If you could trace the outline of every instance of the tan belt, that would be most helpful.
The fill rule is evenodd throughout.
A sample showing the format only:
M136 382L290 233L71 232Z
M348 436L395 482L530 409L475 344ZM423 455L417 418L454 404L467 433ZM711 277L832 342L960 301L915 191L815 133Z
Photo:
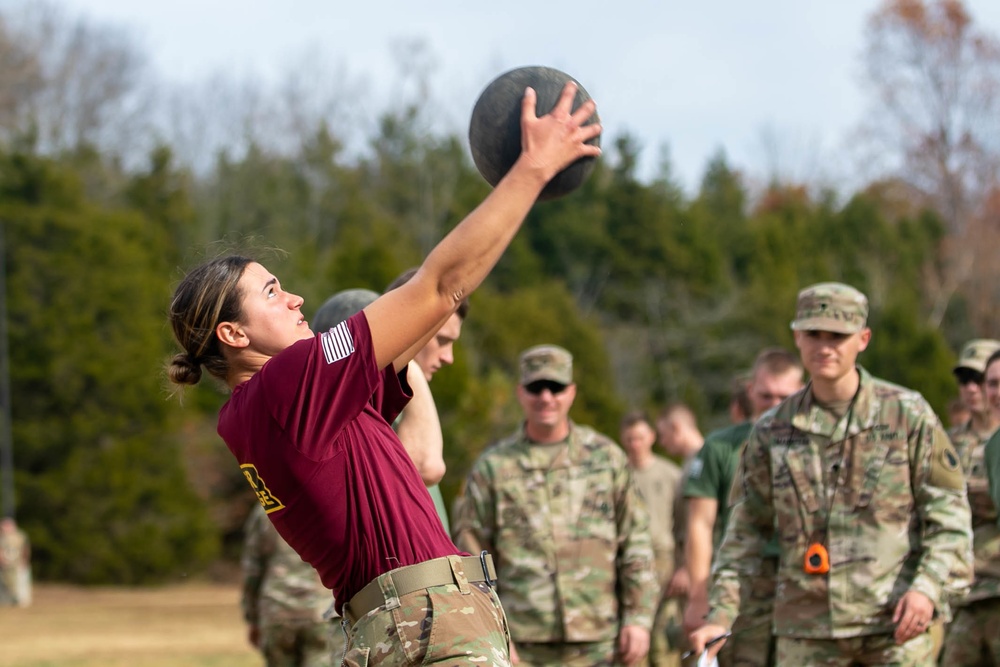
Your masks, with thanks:
M397 596L401 597L413 592L427 588L456 583L450 562L446 556L417 564L396 569L386 573L391 577ZM386 602L385 597L377 577L351 598L350 602L344 607L344 615L352 624ZM465 576L469 583L487 582L494 586L496 579L495 568L492 555L484 551L480 556L472 556L460 557Z

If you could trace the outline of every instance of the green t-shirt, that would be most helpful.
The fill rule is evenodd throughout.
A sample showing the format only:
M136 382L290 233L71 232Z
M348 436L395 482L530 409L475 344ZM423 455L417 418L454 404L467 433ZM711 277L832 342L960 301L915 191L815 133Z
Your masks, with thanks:
M713 499L718 502L718 511L713 530L713 551L717 551L725 530L730 512L729 501L730 489L737 470L743 445L747 440L752 428L752 423L748 421L712 432L707 436L703 445L690 465L684 489L684 497L689 498L704 498Z
M434 485L428 488L428 489L438 514L446 533L450 535L451 533L449 520L444 500L439 485Z
M985 447L985 461L987 469L990 497L991 497L995 507L1000 508L1000 430L997 430L990 438Z
M729 501L731 488L738 469L743 449L752 431L753 422L747 421L709 433L690 467L684 489L684 497L704 498L715 499L718 504L718 511L713 530L713 553L717 553L725 532L731 510ZM776 538L769 541L764 551L764 556L776 556L780 554Z

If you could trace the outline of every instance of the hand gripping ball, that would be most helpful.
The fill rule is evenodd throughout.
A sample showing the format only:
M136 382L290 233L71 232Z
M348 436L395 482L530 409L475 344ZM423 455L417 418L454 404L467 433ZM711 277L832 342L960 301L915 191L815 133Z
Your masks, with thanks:
M549 67L530 66L511 70L494 79L482 92L473 109L469 132L469 139L473 160L478 170L491 186L495 186L514 164L521 152L521 129L520 125L521 101L526 87L531 86L536 92L536 116L545 115L553 109L565 85L572 77L565 73ZM583 157L572 163L554 177L541 192L539 200L553 199L565 195L579 187L590 174L595 166L596 157ZM573 111L591 97L577 81L577 91L573 106ZM599 116L596 112L585 124L599 122ZM600 146L600 135L587 142Z

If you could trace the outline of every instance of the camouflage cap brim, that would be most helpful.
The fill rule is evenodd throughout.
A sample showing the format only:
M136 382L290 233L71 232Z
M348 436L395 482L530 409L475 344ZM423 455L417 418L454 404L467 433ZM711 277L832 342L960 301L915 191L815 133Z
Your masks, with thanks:
M865 328L865 321L857 321L851 322L833 319L829 317L816 317L793 321L790 326L791 330L802 331L825 331L844 334L851 334L859 332Z

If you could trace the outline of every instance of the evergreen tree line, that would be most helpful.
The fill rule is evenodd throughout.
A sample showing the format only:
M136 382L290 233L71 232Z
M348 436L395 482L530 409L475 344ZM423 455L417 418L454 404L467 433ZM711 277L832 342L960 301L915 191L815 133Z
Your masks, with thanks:
M307 318L335 291L356 286L380 291L403 270L418 264L429 249L489 192L459 135L427 131L416 104L381 116L365 152L349 155L330 121L319 119L296 147L279 149L251 140L243 151L220 150L210 168L193 170L166 140L150 150L139 166L129 166L99 142L81 141L55 151L28 124L0 141L0 218L6 274L17 519L31 535L37 577L88 583L152 583L198 573L237 552L242 522L254 498L213 426L225 390L209 381L178 396L167 385L163 368L174 349L165 314L173 288L186 270L207 257L234 250L253 254L304 300ZM624 411L640 407L652 413L674 401L689 403L706 429L724 425L732 377L747 369L762 346L793 346L789 326L799 288L823 280L847 281L869 295L874 337L861 362L873 373L922 391L940 415L956 390L951 374L955 349L968 338L990 335L976 315L983 287L961 283L944 308L931 286L954 256L955 234L944 215L926 202L900 201L897 181L877 181L847 195L779 181L753 192L721 151L709 161L697 192L688 195L673 181L668 163L653 179L641 180L634 171L642 148L636 137L604 137L605 154L584 186L568 197L538 204L493 274L474 295L454 366L436 374L433 385L445 435L445 498L454 497L469 466L484 446L515 428L521 415L514 396L518 352L537 343L558 343L573 352L579 393L571 417L614 436Z
M221 554L232 555L251 494L214 430L215 413L226 395L209 382L175 400L165 383L163 365L174 349L164 315L173 288L186 267L230 248L253 253L306 300L307 317L333 292L353 286L381 290L488 193L456 138L408 137L402 150L389 138L361 164L340 162L328 133L321 132L300 154L283 159L252 150L240 161L221 160L209 178L197 179L172 165L168 147L157 150L144 171L123 173L86 151L56 159L26 152L0 152L0 219L4 228L18 516L33 537L38 576L89 582L147 583L204 567ZM537 343L559 343L574 352L580 393L572 417L613 435L626 408L658 409L675 400L690 403L707 428L722 424L732 377L765 345L792 345L789 327L798 288L819 280L845 280L870 295L875 336L863 362L875 373L920 389L939 411L955 391L950 373L956 342L972 334L957 307L954 321L939 331L926 326L920 280L942 240L943 227L933 212L891 219L875 195L859 192L841 205L832 197L811 198L801 189L776 186L750 211L739 176L719 157L710 164L698 195L689 201L666 180L643 185L628 172L630 142L622 139L583 187L568 198L537 204L523 230L486 284L474 294L455 365L434 377L450 467L443 486L452 497L472 460L490 441L514 428L520 415L514 397L518 351Z

